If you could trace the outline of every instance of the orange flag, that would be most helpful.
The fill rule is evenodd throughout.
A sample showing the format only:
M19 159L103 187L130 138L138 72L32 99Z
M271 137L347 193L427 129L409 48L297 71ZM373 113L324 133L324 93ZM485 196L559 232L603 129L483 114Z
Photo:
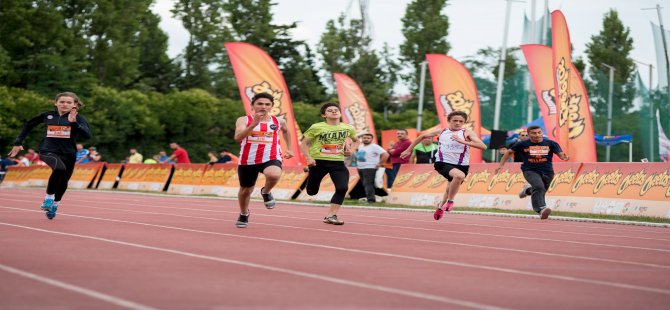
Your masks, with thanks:
M481 124L480 105L475 84L470 74L462 64L449 56L438 54L427 54L426 56L433 85L436 106L441 125L444 129L448 127L447 115L454 111L464 111L469 117L465 125L465 127L474 131L477 135L481 137ZM475 148L471 148L470 155L470 163L482 163L482 151Z
M558 117L555 99L554 79L552 77L552 50L548 46L537 44L529 44L525 45L520 45L526 59L529 71L531 76L539 106L544 122L548 138L559 143L559 138L557 134Z
M596 162L597 158L589 102L581 78L571 61L571 43L567 23L561 11L557 10L552 12L552 42L553 58L552 67L554 74L554 83L556 91L556 102L559 113L558 121L559 131L558 129L559 142L562 148L570 157L570 161L577 162Z
M299 129L293 111L292 104L287 86L283 77L275 62L269 55L259 48L250 44L239 42L226 42L225 47L231 62L245 109L249 115L251 112L251 100L255 94L266 92L270 94L274 97L274 104L271 114L285 121L292 139L292 152L295 157L288 159L284 159L284 164L288 166L295 166L304 165L304 160L300 152L299 147L298 133ZM286 148L283 140L282 142L283 148Z
M339 102L341 107L344 121L353 126L356 130L357 134L370 133L373 135L373 143L377 143L377 139L372 117L367 101L362 91L354 80L345 74L339 73L333 73L336 82Z

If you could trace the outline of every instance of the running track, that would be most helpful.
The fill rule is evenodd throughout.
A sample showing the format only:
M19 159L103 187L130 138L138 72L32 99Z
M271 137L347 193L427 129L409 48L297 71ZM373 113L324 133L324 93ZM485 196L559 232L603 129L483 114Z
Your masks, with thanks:
M94 191L69 191L55 220L49 221L39 209L44 190L1 189L0 194L0 309L124 309L544 309L667 309L670 304L670 228L661 228L456 214L446 214L442 221L434 221L430 212L342 209L339 215L346 225L334 226L321 223L327 208L281 203L273 210L267 210L258 202L252 202L250 222L248 229L237 229L234 225L238 212L236 201L210 198L182 197Z

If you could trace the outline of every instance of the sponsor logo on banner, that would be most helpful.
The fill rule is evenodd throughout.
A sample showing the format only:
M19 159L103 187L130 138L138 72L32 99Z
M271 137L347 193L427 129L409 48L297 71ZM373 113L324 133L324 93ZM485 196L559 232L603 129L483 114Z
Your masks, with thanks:
M286 112L282 104L283 92L279 90L272 89L272 85L267 81L263 81L259 83L251 86L245 87L245 93L250 102L253 97L257 94L262 93L267 93L273 96L273 106L269 114L279 118L286 121Z
M489 183L487 189L490 191L496 184L501 183L505 183L505 191L509 191L513 186L513 185L518 183L525 184L526 180L521 173L511 173L507 170L498 174L494 174Z
M439 100L444 110L444 115L446 116L450 113L454 111L464 111L467 115L471 115L471 111L473 107L474 100L467 98L465 98L463 92L459 91L439 96ZM464 125L465 128L469 129L474 130L474 120L470 117Z
M621 180L623 175L622 174L619 170L616 170L616 171L605 174L602 175L595 185L593 191L594 194L600 191L601 188L606 185L614 185L618 184Z
M469 190L473 188L477 183L485 183L488 179L491 174L488 170L484 171L470 174L467 176L470 178L467 183L467 189Z
M590 172L585 174L580 174L575 182L572 187L571 190L572 193L576 192L582 185L591 184L595 184L599 175L601 175L596 171L598 170L594 170Z
M567 121L569 128L569 139L574 139L580 136L585 131L585 120L580 111L580 103L583 97L575 94L568 94L569 86L569 70L566 66L566 62L565 58L561 58L556 69L556 76L559 83L560 92L559 98L561 105L561 109L559 117L559 126L561 127L565 126Z
M394 182L394 185L397 186L402 186L409 181L412 177L414 173L413 171L409 171L411 172L401 174L397 176Z
M557 113L557 109L555 101L555 90L556 89L552 88L547 90L542 90L541 95L542 93L542 101L547 107L548 111L548 115L556 115Z
M640 189L639 195L642 196L646 194L651 188L656 187L667 187L668 189L665 194L666 197L670 197L669 192L670 194L670 175L667 169L661 173L656 174L652 174L645 180Z
M617 194L619 195L625 191L629 186L635 186L635 185L639 186L643 185L646 179L647 179L647 175L645 171L640 171L638 172L633 174L629 174L623 178L623 179L617 190Z
M422 184L426 182L430 176L430 172L426 172L417 175L413 178L412 179L412 183L411 181L410 187L418 187Z
M365 109L363 103L356 101L344 109L344 112L348 119L351 120L351 124L355 129L357 133L372 133L367 123L367 117L369 112Z
M429 182L428 185L429 188L434 188L438 187L447 181L448 180L441 175L437 174L432 177Z
M572 169L567 170L569 171L560 172L556 174L550 185L548 189L548 193L554 190L559 184L570 184L573 180L576 174L576 173L572 171Z

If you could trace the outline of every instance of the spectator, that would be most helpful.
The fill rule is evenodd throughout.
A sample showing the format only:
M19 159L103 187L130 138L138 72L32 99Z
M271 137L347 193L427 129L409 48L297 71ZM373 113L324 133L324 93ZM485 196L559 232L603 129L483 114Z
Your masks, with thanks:
M208 155L209 155L210 159L210 164L221 163L238 163L239 159L238 157L229 152L225 149L221 149L218 154L218 155L213 152L210 151Z
M102 160L102 155L97 151L96 147L90 147L89 150L89 156L88 154L89 161L87 162L101 162Z
M500 146L498 149L498 150L500 157L500 161L504 155L508 152L509 148L506 146ZM510 158L506 161L509 162L513 162L512 158ZM513 145L513 144L514 143L510 144Z
M154 159L161 163L165 162L166 163L174 163L174 161L170 161L165 151L160 151L159 154L154 157Z
M76 143L76 163L79 164L83 164L89 162L90 160L88 156L90 154L90 150L84 149L82 144L78 143L77 145Z
M137 152L136 148L132 148L129 150L130 154L130 155L128 159L128 163L132 164L136 164L143 163L143 155Z
M400 168L401 164L408 164L410 157L403 158L399 155L409 147L412 142L408 138L408 134L407 130L403 129L399 129L396 134L398 141L394 143L392 147L387 150L390 155L390 159L393 169L386 169L387 177L387 188L390 190L392 187L398 172Z
M372 143L373 135L369 133L366 133L361 135L362 146L361 144L353 157L356 158L358 165L358 172L366 194L367 203L372 203L376 202L375 197L375 185L374 187L376 173L377 169L382 167L384 162L388 159L389 155L383 148L376 144Z
M156 157L156 156L153 158L149 158L145 159L143 163L146 164L155 164L159 162L155 159Z
M425 137L421 142L421 144L417 145L413 150L411 162L418 164L431 164L435 162L435 157L438 151L438 147L436 143L433 143L433 137Z
M20 167L29 167L31 164L30 160L26 157L26 156L22 155L18 157L18 162L17 162Z
M508 149L513 147L516 143L527 140L529 139L529 135L527 131L523 130L518 133L518 139L513 143L509 145ZM515 152L513 155L513 161L516 162L523 162L523 151L519 151L521 152Z
M173 154L165 161L161 161L161 163L176 160L176 163L181 164L186 164L190 163L190 159L189 158L188 153L185 149L181 147L175 142L171 142L169 147L173 150Z

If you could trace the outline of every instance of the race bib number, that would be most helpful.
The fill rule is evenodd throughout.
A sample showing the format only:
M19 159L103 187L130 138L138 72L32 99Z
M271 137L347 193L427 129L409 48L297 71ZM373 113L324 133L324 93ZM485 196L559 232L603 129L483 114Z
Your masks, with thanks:
M530 146L529 148L529 152L531 156L544 156L548 155L550 150L549 146Z
M273 132L253 131L249 134L247 141L250 143L263 144L269 144L273 142Z
M342 145L338 144L323 144L321 150L321 154L324 155L338 155L342 154Z
M57 126L51 125L47 127L47 137L52 138L70 138L71 134L71 127L69 126Z

